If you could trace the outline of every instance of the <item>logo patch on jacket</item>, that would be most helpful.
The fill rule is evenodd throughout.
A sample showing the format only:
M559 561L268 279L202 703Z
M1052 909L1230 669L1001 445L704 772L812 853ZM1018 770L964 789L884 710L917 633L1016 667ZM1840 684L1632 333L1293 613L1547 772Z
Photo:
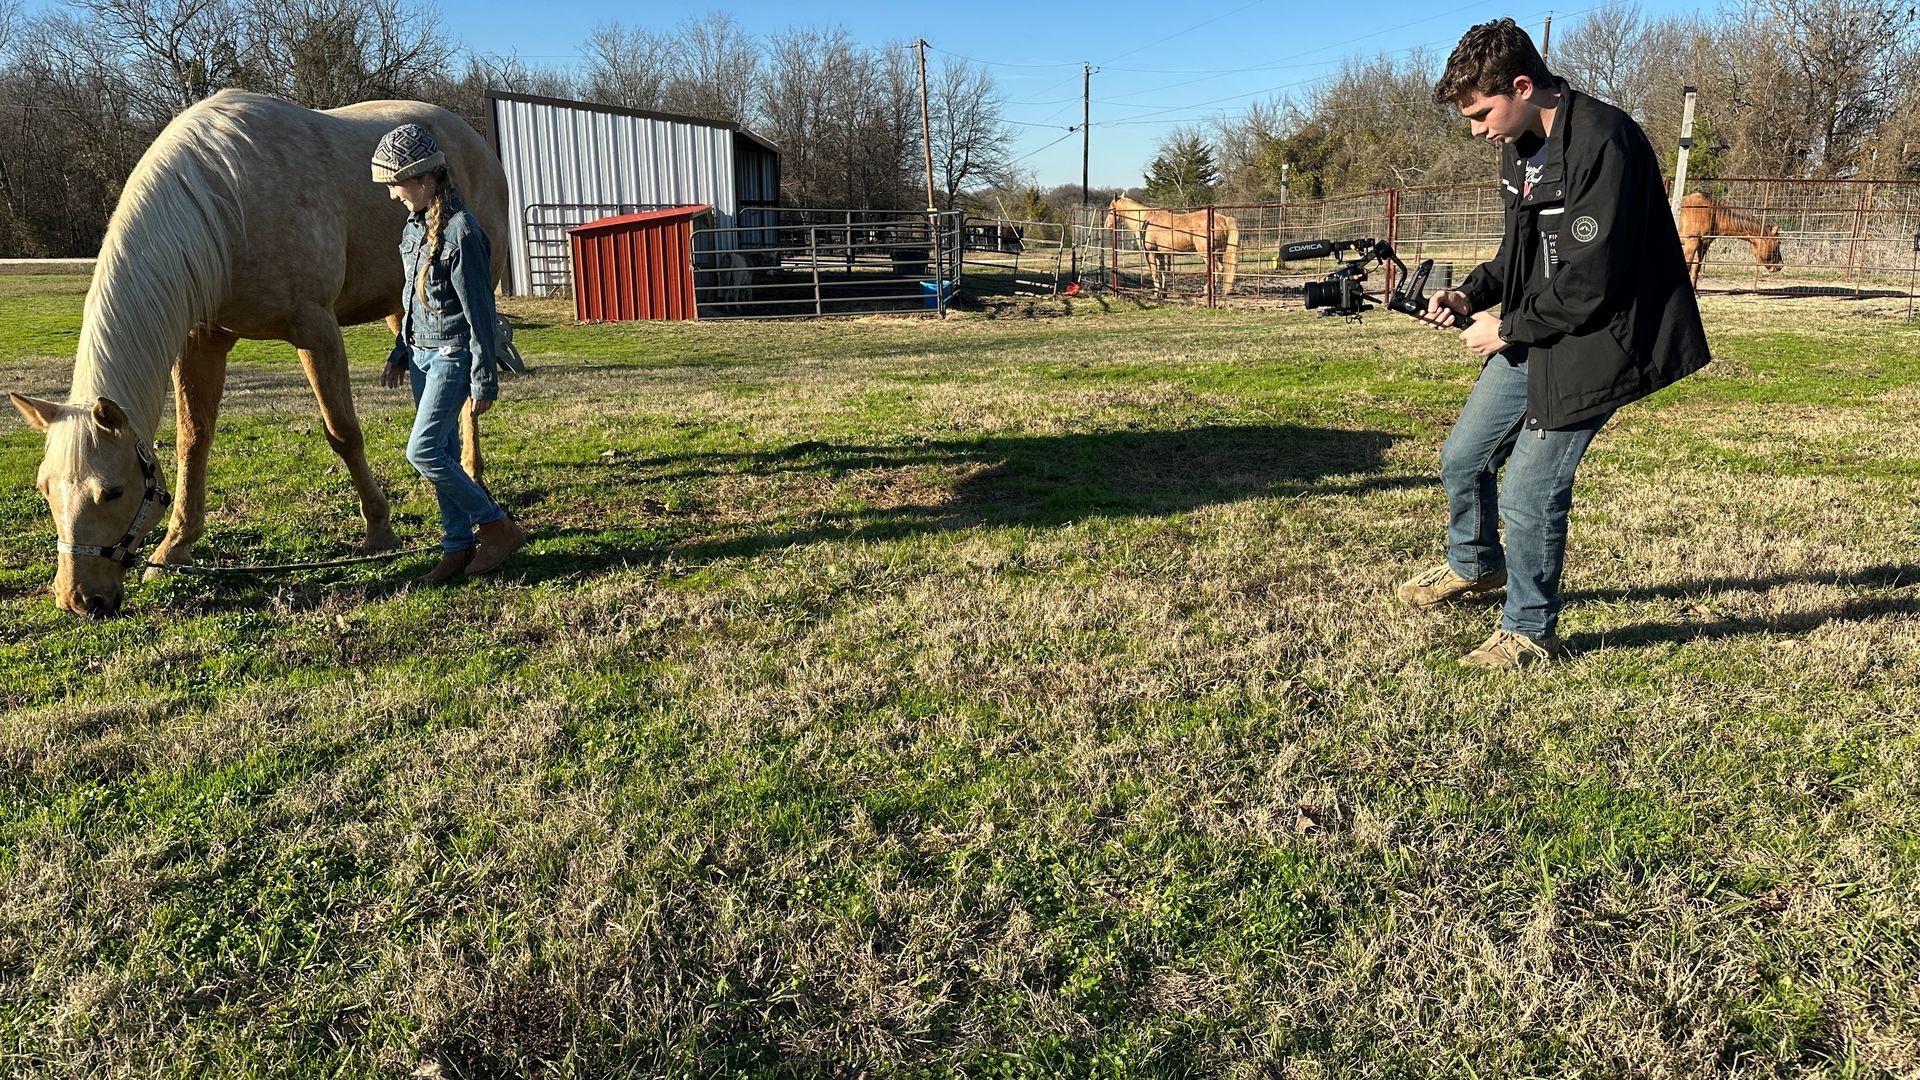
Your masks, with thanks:
M1573 221L1570 227L1572 238L1577 241L1584 243L1593 241L1599 235L1599 227L1596 219L1590 216L1581 216Z

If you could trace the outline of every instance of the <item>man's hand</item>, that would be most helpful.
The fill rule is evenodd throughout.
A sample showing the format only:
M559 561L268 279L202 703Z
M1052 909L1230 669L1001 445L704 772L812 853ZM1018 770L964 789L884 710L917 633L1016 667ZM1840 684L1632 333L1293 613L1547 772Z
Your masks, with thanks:
M1499 334L1499 317L1490 312L1482 312L1474 314L1471 324L1459 333L1461 341L1473 352L1484 358L1490 357L1503 350L1508 344Z
M476 417L481 415L488 411L494 404L493 399L484 399L474 398L470 400L470 411L472 415Z
M1415 317L1438 328L1452 327L1459 320L1471 315L1471 305L1465 293L1459 290L1445 290L1430 297L1426 312Z
M391 389L400 387L406 379L407 371L407 365L390 363L383 368L379 384L384 388Z

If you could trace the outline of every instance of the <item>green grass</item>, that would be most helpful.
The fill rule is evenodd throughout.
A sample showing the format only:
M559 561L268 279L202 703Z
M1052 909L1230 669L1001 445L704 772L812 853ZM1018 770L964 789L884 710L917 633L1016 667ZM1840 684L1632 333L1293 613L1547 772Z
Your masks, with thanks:
M82 624L51 607L51 526L32 483L41 441L13 417L0 418L0 1073L9 1076L901 1076L1900 1076L1920 1071L1920 828L1920 520L1913 324L1842 302L1709 300L1714 367L1623 413L1596 442L1576 497L1562 628L1576 655L1541 672L1469 675L1452 663L1496 624L1491 605L1417 618L1392 605L1392 582L1441 555L1437 448L1476 371L1451 338L1383 315L1356 329L1287 310L1220 311L1020 300L948 319L571 326L552 304L516 308L533 378L510 381L484 426L493 488L536 532L500 579L415 588L430 555L323 574L136 583L123 618ZM252 344L237 354L213 461L205 560L282 561L347 555L361 528L290 349ZM0 384L64 395L83 288L77 280L0 278ZM383 332L349 334L370 454L408 542L433 540L434 501L399 455L411 410L375 383Z

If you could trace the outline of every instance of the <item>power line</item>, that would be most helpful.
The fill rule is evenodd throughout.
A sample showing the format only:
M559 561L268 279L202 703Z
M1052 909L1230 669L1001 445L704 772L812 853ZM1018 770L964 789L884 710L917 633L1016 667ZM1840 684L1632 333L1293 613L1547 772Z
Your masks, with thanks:
M1067 130L1066 134L1032 151L1010 160L1007 164L1014 164L1025 160L1054 146L1070 137L1079 131L1079 126L1075 125Z
M1155 36L1153 40L1111 58L1107 61L1102 62L1102 66L1111 61L1135 54L1142 51L1227 18L1259 5L1262 0L1252 0L1250 2L1174 33Z
M1209 100L1167 107L1129 120L1103 122L1095 126L1128 126L1148 122L1147 117L1162 113L1180 112L1247 98L1262 96L1322 81L1316 77L1253 91L1233 94ZM1610 0L1568 14L1569 16L1578 15L1616 5L1621 0ZM1405 48L1388 55L1402 54L1440 43L1425 43ZM1186 121L1166 120L1160 122L1168 124Z
M1080 61L1039 64L1018 63L986 60L972 57L936 47L930 44L926 47L932 51L985 66L1026 69L1049 69L1078 66Z

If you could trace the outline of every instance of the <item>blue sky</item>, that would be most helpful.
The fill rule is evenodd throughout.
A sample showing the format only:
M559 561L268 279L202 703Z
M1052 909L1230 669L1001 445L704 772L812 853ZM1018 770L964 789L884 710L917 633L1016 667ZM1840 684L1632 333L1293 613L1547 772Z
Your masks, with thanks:
M728 2L625 4L603 0L535 6L516 0L468 0L440 5L444 28L478 52L517 54L531 64L569 66L580 61L578 49L596 25L611 20L662 31L714 10L725 11L759 38L791 26L843 26L855 40L873 46L925 37L931 66L942 51L986 63L1004 93L1007 119L1017 124L1016 152L1042 186L1080 181L1081 136L1066 129L1080 120L1081 63L1094 64L1090 170L1094 185L1138 185L1159 141L1180 123L1196 124L1277 93L1296 92L1335 72L1344 58L1402 53L1423 45L1444 54L1469 24L1511 15L1538 36L1550 12L1559 33L1602 5L1593 0L1564 0L1567 6L1518 6L1511 0L1378 0L1362 6L1333 0L1176 2L1018 3L984 0L965 5L849 0L831 5L751 0ZM1640 0L1643 14L1658 15L1702 7L1677 0ZM47 9L53 4L29 0L28 9Z
M1065 130L1080 121L1081 63L1094 64L1090 172L1095 185L1138 185L1158 143L1176 126L1243 109L1248 103L1329 77L1345 58L1402 52L1424 45L1445 54L1469 24L1510 15L1538 34L1550 11L1559 32L1599 5L1591 0L1572 0L1561 7L1516 5L1510 0L1377 0L1364 6L1327 0L1284 3L1225 0L1202 4L1132 2L919 4L854 1L830 5L751 2L630 6L602 2L556 5L530 20L526 4L481 0L446 9L449 29L482 51L515 51L533 63L570 63L594 25L612 19L661 31L713 10L725 10L752 33L763 36L793 25L838 25L869 46L923 37L930 43L930 67L941 51L988 63L1008 103L1005 116L1018 123L1017 152L1042 186L1081 180L1081 136ZM1699 8L1675 0L1644 0L1637 6L1647 16Z

